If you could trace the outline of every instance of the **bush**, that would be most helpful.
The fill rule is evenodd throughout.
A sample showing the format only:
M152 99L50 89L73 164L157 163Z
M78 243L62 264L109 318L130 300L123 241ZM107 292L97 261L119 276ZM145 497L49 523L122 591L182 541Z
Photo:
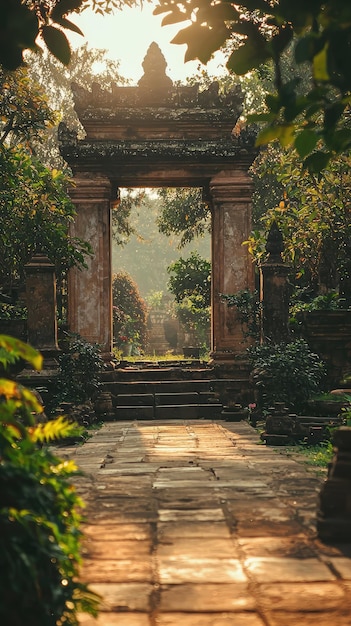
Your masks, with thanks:
M123 342L122 337L131 342L139 344L144 349L147 337L147 306L140 294L136 283L127 272L119 272L113 276L112 284L113 306L113 331L115 342L119 345Z
M79 434L76 426L69 423L63 418L41 424L34 424L33 413L41 412L42 408L29 390L10 380L0 379L1 405L0 422L0 623L13 626L54 626L61 625L78 626L77 613L83 611L96 615L98 598L83 584L78 582L81 533L79 529L81 518L79 510L83 504L68 480L78 472L74 463L62 460L53 455L45 443L55 438ZM41 360L40 355L25 344L2 335L0 339L0 358L2 363L13 362L14 358L22 357L38 368Z
M258 401L262 408L268 408L276 402L284 402L292 410L299 412L305 408L307 401L321 390L321 386L325 373L325 367L318 355L313 353L304 340L299 339L290 343L283 343L275 345L267 344L248 348L249 357L253 367L252 376L259 394Z
M211 282L211 266L210 262L203 258L196 252L192 252L189 257L185 259L181 258L168 266L167 270L170 275L168 286L176 301L175 311L180 322L186 330L195 331L197 336L195 339L203 344L207 344L207 337L210 324Z

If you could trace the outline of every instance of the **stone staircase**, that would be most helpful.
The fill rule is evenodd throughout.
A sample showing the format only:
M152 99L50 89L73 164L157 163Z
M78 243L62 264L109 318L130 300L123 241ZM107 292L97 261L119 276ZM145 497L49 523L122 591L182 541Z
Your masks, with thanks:
M102 376L101 390L94 409L104 420L144 419L148 420L187 419L225 419L236 422L247 416L244 408L252 397L249 390L248 372L247 363L240 363L235 368L219 367L212 367L198 360L168 362L139 362L135 364L123 361L113 370L105 372Z

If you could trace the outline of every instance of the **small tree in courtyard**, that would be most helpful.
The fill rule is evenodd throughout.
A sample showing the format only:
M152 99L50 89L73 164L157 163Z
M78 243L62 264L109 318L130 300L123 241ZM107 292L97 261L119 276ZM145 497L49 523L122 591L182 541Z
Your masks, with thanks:
M123 342L127 342L137 344L144 348L146 342L147 328L146 322L147 314L147 307L145 302L140 295L137 284L127 272L121 271L113 276L112 286L113 304L113 321L114 327L113 332L115 341L119 347Z

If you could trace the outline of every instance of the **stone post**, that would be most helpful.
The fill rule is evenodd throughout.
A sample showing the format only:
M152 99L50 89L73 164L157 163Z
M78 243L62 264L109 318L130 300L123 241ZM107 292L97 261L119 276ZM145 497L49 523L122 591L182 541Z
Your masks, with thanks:
M261 343L268 341L275 343L280 343L289 339L289 330L288 326L289 316L289 307L290 291L288 277L291 267L283 262L281 254L284 249L283 238L280 230L274 221L268 235L266 249L268 253L268 257L267 261L263 262L260 267L260 299L262 310Z
M233 294L243 289L254 290L254 274L253 265L246 246L241 245L248 239L251 228L251 211L252 183L246 169L239 169L234 171L222 172L210 180L210 188L212 211L212 333L211 342L213 361L220 363L232 362L236 355L245 352L247 344L235 307L230 308L220 300L220 294Z
M91 343L96 343L100 345L103 358L107 360L111 359L112 347L112 327L111 242L111 182L106 176L90 173L80 173L74 179L75 185L70 191L70 195L75 205L77 214L71 228L71 235L89 242L92 249L92 256L86 259L87 268L82 269L72 268L69 273L68 280L68 323L70 331L77 333Z
M25 266L26 278L26 302L28 314L27 321L27 328L28 342L36 349L42 352L43 356L54 356L58 353L57 331L56 283L55 272L55 267L44 253L38 252L32 258Z
M329 469L328 477L321 490L319 498L319 508L317 512L317 529L318 535L323 541L342 542L350 543L351 539L351 428L346 427L342 427L334 432L333 441L335 446L334 457Z
M43 366L41 371L35 371L29 363L18 375L16 379L23 384L33 387L50 387L52 380L58 375L58 363L56 359L59 353L57 338L57 322L56 289L55 267L44 253L39 252L34 254L30 262L25 265L26 279L27 332L28 343L41 352L43 359Z

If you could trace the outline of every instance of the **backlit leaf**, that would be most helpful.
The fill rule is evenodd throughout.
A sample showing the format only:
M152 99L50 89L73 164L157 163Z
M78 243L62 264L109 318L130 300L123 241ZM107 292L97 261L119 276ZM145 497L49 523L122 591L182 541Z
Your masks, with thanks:
M69 43L65 34L60 30L52 26L44 26L42 30L42 35L45 42L50 52L60 61L66 66L69 64L71 57L71 51Z

